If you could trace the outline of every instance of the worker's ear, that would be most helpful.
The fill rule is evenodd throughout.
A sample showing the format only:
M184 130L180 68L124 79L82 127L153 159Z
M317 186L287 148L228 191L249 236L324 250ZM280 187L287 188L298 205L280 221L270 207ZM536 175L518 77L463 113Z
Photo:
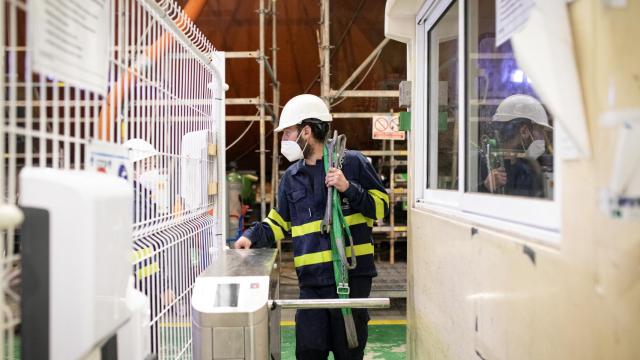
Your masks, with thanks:
M311 126L307 125L302 129L302 133L305 138L305 139L309 140L309 136L310 137L312 132L310 127Z
M522 125L519 130L519 132L521 136L522 139L528 139L532 137L531 131L527 125Z

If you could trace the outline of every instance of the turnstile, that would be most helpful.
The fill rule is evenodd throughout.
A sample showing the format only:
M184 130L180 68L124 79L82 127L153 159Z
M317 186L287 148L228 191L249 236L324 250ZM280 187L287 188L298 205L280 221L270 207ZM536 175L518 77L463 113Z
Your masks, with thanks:
M277 250L273 249L227 250L215 255L211 266L196 280L192 297L193 359L198 360L239 359L253 359L257 360L280 359L280 308L384 308L389 306L389 298L345 299L279 300L279 278L276 263Z

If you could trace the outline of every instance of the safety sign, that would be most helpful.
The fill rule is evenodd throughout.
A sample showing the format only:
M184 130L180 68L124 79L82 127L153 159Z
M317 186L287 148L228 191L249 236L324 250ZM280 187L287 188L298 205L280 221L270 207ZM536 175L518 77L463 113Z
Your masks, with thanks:
M372 120L372 138L375 140L405 140L405 136L406 136L404 131L399 131L399 117L397 113L393 115L386 115L374 116Z
M129 152L127 148L121 145L100 141L93 140L86 146L85 160L85 169L109 174L120 177L132 183L132 166L129 157Z

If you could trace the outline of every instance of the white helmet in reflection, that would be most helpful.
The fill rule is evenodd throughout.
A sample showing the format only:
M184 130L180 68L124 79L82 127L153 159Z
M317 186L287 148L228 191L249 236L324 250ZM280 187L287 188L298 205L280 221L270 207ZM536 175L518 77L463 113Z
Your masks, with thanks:
M505 122L520 118L528 119L537 124L549 129L553 128L549 124L549 120L546 112L540 101L533 97L528 95L516 94L508 97L503 100L498 107L493 117L493 121L501 122Z

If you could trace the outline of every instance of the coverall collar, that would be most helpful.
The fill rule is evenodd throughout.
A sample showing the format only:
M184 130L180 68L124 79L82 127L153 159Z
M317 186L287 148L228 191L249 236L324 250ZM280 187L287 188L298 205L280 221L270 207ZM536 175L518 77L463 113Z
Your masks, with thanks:
M307 166L305 162L305 159L299 159L301 160L297 160L292 166L291 174L295 176L297 173L305 167ZM316 165L318 165L318 163L322 164L323 159L320 159L316 161Z

